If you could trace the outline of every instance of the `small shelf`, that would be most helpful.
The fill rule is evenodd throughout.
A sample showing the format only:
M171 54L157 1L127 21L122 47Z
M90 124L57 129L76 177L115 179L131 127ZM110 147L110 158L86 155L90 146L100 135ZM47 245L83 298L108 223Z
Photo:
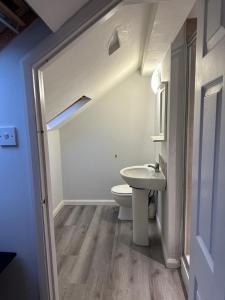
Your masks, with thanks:
M163 136L151 136L152 141L155 142L160 142L165 141L165 137Z

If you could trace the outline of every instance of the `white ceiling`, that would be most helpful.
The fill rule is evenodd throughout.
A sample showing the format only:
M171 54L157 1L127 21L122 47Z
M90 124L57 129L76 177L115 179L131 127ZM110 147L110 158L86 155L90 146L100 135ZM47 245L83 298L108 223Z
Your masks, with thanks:
M51 119L82 96L84 95L93 99L97 99L124 78L135 71L140 66L146 34L150 18L151 4L140 4L121 6L111 18L102 20L94 25L79 38L73 42L46 64L43 68L43 79L46 104L46 115L47 121ZM110 56L108 54L108 42L116 28L118 31L121 44L121 48Z
M67 20L78 12L86 3L91 0L25 0L49 27L54 32L58 30ZM172 1L170 0L124 0L125 3L133 4L134 3L138 4L143 3L151 3L163 1ZM98 0L95 0L97 5Z
M43 20L50 28L51 30L55 32L56 31L71 17L83 6L88 2L90 1L88 0L26 0L26 1L33 9Z
M182 26L191 11L194 4L196 0L171 0L169 1L162 1L158 3L158 7L156 10L155 17L152 30L149 37L148 41L145 47L141 71L143 75L147 75L151 73L160 63L164 57L169 48Z
M152 72L161 62L192 8L195 0L125 0L123 5L118 6L113 12L98 22L51 60L42 68L44 89L46 104L46 117L48 121L61 112L75 101L84 95L95 100L99 98L111 88L135 71L140 67L142 75L149 76ZM112 55L108 56L108 43L116 28L118 30L121 43L121 48Z

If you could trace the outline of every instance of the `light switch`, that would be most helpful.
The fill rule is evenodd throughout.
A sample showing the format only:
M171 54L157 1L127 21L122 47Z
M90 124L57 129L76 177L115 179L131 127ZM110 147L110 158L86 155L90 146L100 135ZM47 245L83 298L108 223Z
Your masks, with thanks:
M0 127L0 146L17 146L16 128L14 127Z

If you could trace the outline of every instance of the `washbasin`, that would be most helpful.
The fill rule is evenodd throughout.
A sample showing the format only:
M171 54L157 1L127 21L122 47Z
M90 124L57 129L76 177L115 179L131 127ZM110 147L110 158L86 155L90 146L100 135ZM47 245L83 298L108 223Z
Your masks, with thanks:
M149 190L159 190L163 191L166 187L166 179L160 170L158 164L154 165L150 165L134 166L124 168L120 172L121 177L132 187L132 203L133 225L133 242L138 245L143 246L149 246L148 223Z
M166 186L166 179L164 175L163 175L161 171L157 172L152 168L145 165L143 166L135 166L127 167L121 170L120 174L122 177L131 187L140 189L157 190L165 190Z

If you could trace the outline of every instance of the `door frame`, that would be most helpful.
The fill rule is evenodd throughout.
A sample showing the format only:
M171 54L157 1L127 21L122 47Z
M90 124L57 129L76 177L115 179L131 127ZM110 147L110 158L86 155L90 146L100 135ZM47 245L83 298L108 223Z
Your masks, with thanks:
M185 129L184 136L185 134L184 147L184 163L183 168L184 172L183 177L184 175L183 196L183 212L182 216L183 220L182 229L182 245L181 270L182 278L184 282L186 290L188 291L189 287L189 265L187 261L187 259L185 255L185 239L186 235L185 228L186 223L185 225L186 217L185 219L186 211L186 205L187 201L186 196L186 176L187 166L186 162L187 154L187 133L189 106L189 89L190 71L189 50L192 46L194 42L195 44L197 40L197 28L196 26L196 31L192 34L191 35L188 40L186 35L186 70L185 68L186 76L186 85L185 106ZM186 32L187 34L188 19L187 19L185 23L186 28ZM190 232L190 238L191 236L191 230ZM197 20L196 23L197 25ZM191 63L192 65L192 60Z
M21 60L21 67L24 79L25 113L27 129L28 143L28 157L30 162L29 167L32 175L31 182L31 193L34 210L36 233L36 241L39 283L40 300L59 300L58 285L58 280L54 234L53 217L51 195L49 185L49 163L48 154L47 135L45 129L46 125L44 117L45 110L43 94L41 82L41 74L40 70L42 66L69 44L77 38L95 23L102 20L107 14L117 10L122 4L122 0L101 0L97 1L91 1L87 4L73 17L55 33L51 34L33 50Z

